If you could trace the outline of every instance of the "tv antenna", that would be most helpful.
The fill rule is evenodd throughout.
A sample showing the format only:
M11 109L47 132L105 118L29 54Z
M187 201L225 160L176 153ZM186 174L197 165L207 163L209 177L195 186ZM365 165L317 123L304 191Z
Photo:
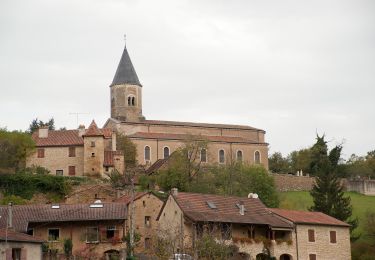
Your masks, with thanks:
M78 124L79 120L79 115L83 115L88 114L90 113L76 112L72 112L68 114L71 115L75 115L76 116L76 120L77 128L79 126L79 122Z

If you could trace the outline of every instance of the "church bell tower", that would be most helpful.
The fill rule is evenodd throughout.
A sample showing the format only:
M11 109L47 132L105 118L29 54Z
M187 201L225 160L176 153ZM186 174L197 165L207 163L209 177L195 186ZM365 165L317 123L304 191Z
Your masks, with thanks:
M146 120L142 114L142 86L139 81L138 77L132 63L125 44L123 52L112 83L110 86L111 110L111 118L113 118L121 121L136 122Z

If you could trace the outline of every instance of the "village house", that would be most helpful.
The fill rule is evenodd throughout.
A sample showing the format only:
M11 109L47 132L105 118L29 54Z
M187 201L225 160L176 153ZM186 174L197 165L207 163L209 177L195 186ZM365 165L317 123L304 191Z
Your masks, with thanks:
M0 207L0 215L8 215L11 209L13 222L13 227L15 231L41 238L47 242L49 254L63 254L64 240L71 239L73 246L72 251L73 255L87 257L108 257L112 255L120 256L124 252L125 244L122 240L126 227L125 223L127 214L126 206L122 203L103 203L97 200L95 203L87 204L60 204L28 205L18 205L10 207ZM0 227L5 227L5 221L0 218Z
M310 260L325 259L334 259L347 260L351 259L350 240L350 233L349 229L350 225L320 212L310 212L293 210L277 209L269 209L275 214L291 222L294 226L296 234L297 259L306 259Z
M240 252L250 259L265 259L267 253L279 260L289 260L306 259L310 260L323 259L335 259L350 260L349 225L319 212L307 212L272 209L267 208L258 198L256 194L249 194L249 198L180 192L174 188L162 208L158 217L160 233L176 242L176 251L182 251L197 255L195 245L202 235L207 233L218 241L237 246Z
M203 234L208 232L210 236L216 237L219 241L238 246L239 252L246 255L252 259L258 258L263 256L266 247L272 255L284 260L296 259L295 237L292 224L278 217L275 217L255 195L251 198L236 197L232 196L228 197L218 195L178 192L177 189L173 189L162 209L158 217L160 233L166 235L170 239L177 242L176 251L185 251L196 255L195 248L195 242L201 238Z
M111 116L107 121L104 126L126 135L135 143L138 152L137 156L137 160L141 165L150 166L158 160L166 158L173 152L184 145L184 142L188 139L208 141L208 146L200 151L199 160L205 164L220 164L224 165L233 161L242 161L249 164L260 164L268 169L268 143L265 142L265 131L254 127L243 125L216 124L206 123L181 122L157 120L146 120L142 112L142 91L143 87L140 82L129 56L126 46L125 46L113 80L110 86Z
M9 260L17 259L24 260L42 260L42 245L45 241L42 239L33 236L18 232L16 232L11 228L5 229L7 228L0 228L0 259Z
M32 134L32 138L36 145L36 152L27 158L26 167L41 166L49 170L51 174L59 176L80 176L105 177L114 169L123 172L124 166L124 160L122 152L116 150L116 135L111 129L107 128L99 129L93 120L88 129L81 125L78 130L50 130L46 127L42 127Z
M157 234L158 228L157 218L160 211L164 202L157 196L152 192L138 192L134 194L134 221L133 225L136 234L140 235L140 239L137 244L135 249L135 253L147 253L151 246L153 237ZM130 207L130 203L132 198L131 195L125 195L116 200L116 202L125 203L127 206L127 210L128 214L127 219L127 230L130 230L130 223L132 208Z

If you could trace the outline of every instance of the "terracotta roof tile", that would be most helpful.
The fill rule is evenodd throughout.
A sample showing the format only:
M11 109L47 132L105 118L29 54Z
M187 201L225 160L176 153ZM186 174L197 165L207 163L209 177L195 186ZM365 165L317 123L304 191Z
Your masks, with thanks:
M59 130L55 131L53 130L49 130L48 133L48 137L44 138L39 138L38 131L37 131L32 134L32 138L34 141L37 147L58 146L83 146L83 138L79 136L78 131L79 130Z
M84 136L104 136L103 131L100 129L99 129L94 120L93 120L88 128L84 134Z
M207 222L217 222L238 223L251 224L268 225L275 228L277 227L291 229L292 225L282 220L278 217L273 216L270 211L268 211L264 204L258 199L242 197L213 195L211 194L203 194L179 192L178 195L173 197L186 216L194 221ZM241 216L237 205L241 202L243 202L245 209L245 214ZM208 202L212 203L216 206L215 210L209 207Z
M105 139L109 138L107 139L112 138L112 136L113 130L109 128L102 128L101 130L103 133Z
M124 154L120 151L104 151L104 159L103 166L110 166L108 167L114 166L114 156L116 155L120 155Z
M45 242L46 241L41 238L36 237L22 233L13 231L9 229L6 232L5 228L1 228L3 229L0 229L0 241L4 241L7 239L8 241L19 242L41 243Z
M260 131L264 132L264 130L256 128L250 126L242 125L222 124L207 123L189 122L172 121L154 120L143 120L145 121L135 122L131 122L125 121L126 123L139 124L160 125L184 126L199 127L215 128L228 129L232 129L251 130Z
M93 204L86 203L84 204L60 204L58 209L53 209L51 204L39 205L17 205L13 206L13 224L16 231L26 232L28 223L53 222L59 222L63 221L67 222L97 220L126 220L126 205L123 203L101 203L104 207L93 208L89 206ZM0 207L0 216L7 216L8 212L8 206ZM0 218L0 228L5 226L5 218Z
M319 212L300 211L294 210L278 209L274 208L270 208L269 210L274 213L297 224L312 224L323 225L344 226L351 226L346 223L339 220L323 213Z
M138 132L127 137L132 138L154 139L175 140L186 140L192 137L191 136L191 135L182 134L160 133L159 133ZM267 145L267 143L262 143L255 141L239 137L219 136L208 136L201 135L197 136L192 136L198 140L206 140L212 142L222 142L241 143L258 144Z

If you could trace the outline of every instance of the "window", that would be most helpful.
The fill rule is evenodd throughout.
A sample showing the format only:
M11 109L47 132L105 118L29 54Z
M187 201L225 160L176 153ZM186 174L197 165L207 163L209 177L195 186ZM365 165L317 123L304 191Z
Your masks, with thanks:
M169 147L164 147L163 151L164 159L168 158L170 155Z
M198 238L202 238L204 229L203 226L203 224L199 223L196 225L196 233Z
M48 229L48 241L58 241L59 239L59 231L61 231L57 228L51 228L53 229Z
M99 236L98 227L89 227L87 228L86 237L86 243L92 243L99 242Z
M308 232L308 241L311 242L315 242L315 231L311 229L309 229Z
M109 239L114 238L115 236L116 231L116 227L114 226L108 226L106 232L106 238Z
M146 201L143 200L143 207L146 207Z
M145 216L145 227L151 227L151 217L149 216Z
M91 147L95 147L95 141L91 141Z
M231 239L231 224L229 223L222 223L221 226L221 231L222 239L227 240Z
M150 147L149 146L145 146L144 151L144 155L145 161L150 161L150 156L151 158L150 151Z
M145 249L150 249L151 245L151 239L149 238L145 238Z
M95 157L95 153L91 153L91 157Z
M76 152L75 154L76 150L75 147L69 147L69 157L75 157L76 156Z
M337 242L336 237L336 231L330 231L330 243L336 243Z
M12 248L12 258L10 259L15 260L21 260L21 248Z
M201 149L200 156L201 163L202 162L207 162L207 150L205 149Z
M63 176L63 170L56 170L56 176Z
M135 106L135 97L132 97L132 106Z
M260 156L260 152L259 151L255 151L254 156L254 160L256 164L260 164L261 159Z
M72 176L76 174L75 170L75 166L69 166L68 169L69 176L70 175Z
M242 151L240 150L238 150L236 155L237 159L237 161L242 162L242 159L243 155L242 157Z
M34 234L34 229L30 228L28 229L27 230L27 234L33 236Z
M316 260L316 254L309 254L309 260Z
M219 163L223 164L224 162L225 164L225 154L224 150L220 150L219 153Z
M37 157L40 158L44 158L45 157L45 153L44 148L41 148L37 149Z
M127 101L128 106L135 106L135 97L133 96L128 96Z

